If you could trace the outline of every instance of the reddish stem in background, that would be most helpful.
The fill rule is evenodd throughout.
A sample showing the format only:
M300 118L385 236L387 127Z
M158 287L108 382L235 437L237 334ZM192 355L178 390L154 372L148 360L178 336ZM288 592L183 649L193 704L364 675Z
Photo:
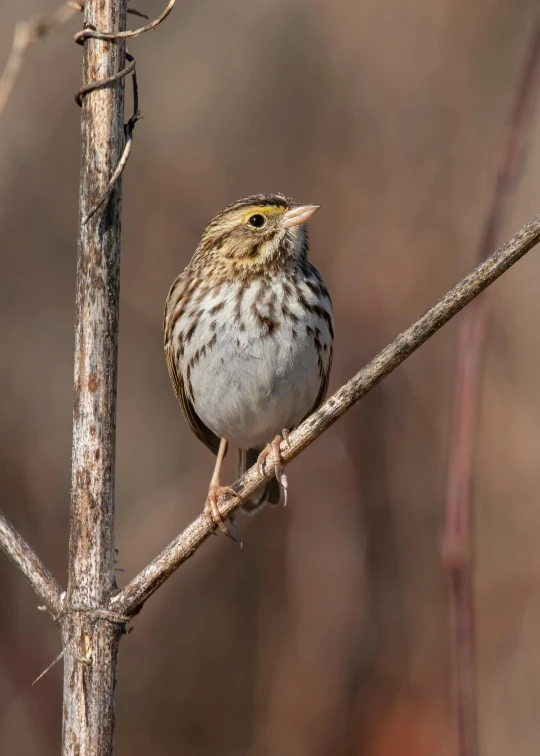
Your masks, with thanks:
M472 581L471 519L472 509L471 501L475 439L477 435L479 395L490 299L484 295L471 304L463 316L458 339L458 351L454 389L453 412L446 495L446 521L443 545L443 561L450 581L450 607L452 618L452 638L459 756L476 756L479 752L475 660L475 629ZM525 139L530 123L540 71L540 23L536 28L529 53L518 84L517 95L499 153L495 190L478 249L477 258L482 262L497 241L510 193L521 170Z

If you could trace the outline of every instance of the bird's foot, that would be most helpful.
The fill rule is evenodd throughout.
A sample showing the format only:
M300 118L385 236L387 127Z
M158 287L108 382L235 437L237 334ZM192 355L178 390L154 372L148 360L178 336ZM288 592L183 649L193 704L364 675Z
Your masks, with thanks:
M288 429L284 429L281 435L277 435L272 442L265 447L258 456L257 465L258 472L262 475L264 471L266 460L270 453L273 453L274 459L274 468L275 476L282 488L284 496L283 506L286 506L288 495L288 480L280 450L280 445L283 440L288 443L289 433Z
M225 523L217 505L219 497L225 494L231 494L238 499L238 494L231 486L222 486L218 484L211 484L208 493L204 508L204 515L207 523L215 534L216 525L228 537L237 542L242 546L242 539L240 530L235 515L231 515L229 519L234 528L236 533L230 530Z

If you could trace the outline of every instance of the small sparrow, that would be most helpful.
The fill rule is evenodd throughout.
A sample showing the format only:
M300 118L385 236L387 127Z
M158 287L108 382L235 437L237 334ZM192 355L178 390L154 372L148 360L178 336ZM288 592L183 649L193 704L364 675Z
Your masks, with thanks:
M270 451L274 454L276 478L243 502L243 510L252 513L267 503L278 504L282 486L286 503L287 481L279 450L282 439L321 405L327 390L333 350L333 311L328 291L317 269L307 260L308 240L305 224L320 207L316 205L297 205L280 193L249 196L225 208L208 224L191 262L174 282L167 296L164 324L164 348L171 381L190 429L218 456L203 511L209 525L230 535L216 504L219 496L226 491L238 495L232 488L220 486L220 470L229 440L238 447L238 475L257 462L260 471Z

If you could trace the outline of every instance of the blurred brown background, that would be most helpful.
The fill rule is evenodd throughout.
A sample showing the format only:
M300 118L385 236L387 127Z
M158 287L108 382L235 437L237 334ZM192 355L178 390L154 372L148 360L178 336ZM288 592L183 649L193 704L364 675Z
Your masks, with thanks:
M187 429L168 381L162 350L162 309L169 285L191 257L205 223L224 205L248 193L278 190L324 207L311 224L312 258L325 277L334 298L337 336L331 390L336 388L470 269L493 188L494 158L533 30L537 3L532 0L380 0L182 0L159 30L134 41L143 114L125 175L118 420L117 504L118 582L128 581L201 510L214 459ZM121 645L116 750L119 755L249 756L445 756L455 753L448 644L447 586L440 559L448 432L457 322L453 321L290 467L291 505L243 522L245 545L241 552L222 537L211 541L151 599ZM0 119L0 393L0 505L62 583L66 580L72 398L72 370L80 114L72 99L80 83L81 49L71 42L78 18L29 51L16 89ZM534 251L492 288L493 305L483 383L475 483L475 573L481 748L489 756L537 755L540 735L540 532L539 253ZM61 650L57 632L14 567L0 557L0 753L11 756L59 753L61 713L61 664L32 688L31 682ZM540 148L537 117L523 174L504 222L505 237L538 212ZM57 6L56 1L18 0L0 8L0 68L6 61L16 20ZM139 0L133 5L153 18L165 3Z

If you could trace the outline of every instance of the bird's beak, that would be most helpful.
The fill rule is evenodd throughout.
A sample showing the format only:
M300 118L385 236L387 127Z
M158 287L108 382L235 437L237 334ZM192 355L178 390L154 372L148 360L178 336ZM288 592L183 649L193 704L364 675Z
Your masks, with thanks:
M302 206L296 206L285 212L282 218L281 225L284 228L288 228L300 225L309 220L312 216L320 207L319 205L306 205Z

